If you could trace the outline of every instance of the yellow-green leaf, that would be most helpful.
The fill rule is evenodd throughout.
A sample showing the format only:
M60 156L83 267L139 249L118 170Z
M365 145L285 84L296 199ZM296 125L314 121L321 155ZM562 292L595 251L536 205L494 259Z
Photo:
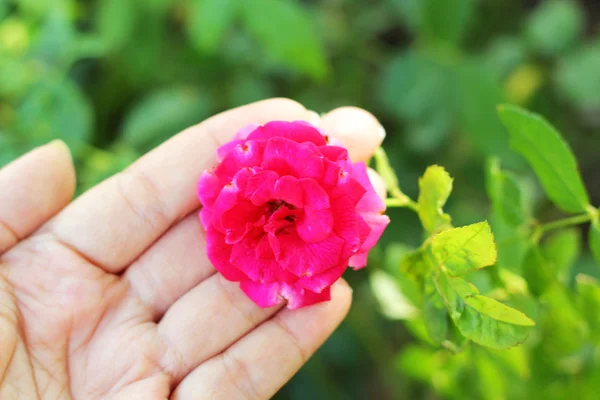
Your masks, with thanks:
M431 276L424 280L423 315L424 324L428 334L433 341L439 344L443 342L446 338L448 327L448 313L445 307L444 302L437 290Z
M433 237L431 246L433 254L438 265L443 266L451 276L460 276L478 269L494 264L497 256L496 248L490 226L485 220L482 222L458 228L449 229L442 232Z
M571 228L559 231L555 233L546 240L542 248L543 257L550 262L561 280L565 283L569 278L571 268L579 256L581 247L581 239L579 229Z
M600 265L600 221L596 220L592 222L590 227L589 238L589 245L591 252L595 259L598 265Z
M600 342L600 314L598 311L600 308L600 283L595 279L587 275L579 274L576 278L577 306L579 310L586 320L586 321L595 340Z
M504 349L512 347L523 342L528 336L532 327L536 324L524 314L493 299L480 295L477 289L472 285L460 278L452 278L443 273L439 273L435 281L438 290L445 302L451 317L460 332L469 339L479 344L498 349Z
M540 296L556 281L556 275L541 252L541 250L537 244L533 244L528 250L523 261L522 274L528 283L530 292L535 296Z
M439 231L450 227L451 219L449 215L444 213L442 209L448 198L452 190L452 179L444 168L436 165L427 168L424 174L419 180L419 187L420 191L418 201L418 214L423 226L427 232L431 233Z
M400 263L400 271L403 273L413 277L419 277L425 274L429 270L429 266L426 261L424 252L422 249L418 249L404 256Z
M565 211L573 213L585 212L589 203L589 199L578 170L576 160L569 147L554 127L541 117L516 106L504 105L498 108L500 118L510 133L512 147L526 158L536 173L546 193L554 203Z
M523 194L517 178L508 172L500 169L500 164L498 158L491 158L488 163L486 176L486 183L488 195L492 201L494 211L507 223L512 226L519 226L527 222L530 216L526 207Z

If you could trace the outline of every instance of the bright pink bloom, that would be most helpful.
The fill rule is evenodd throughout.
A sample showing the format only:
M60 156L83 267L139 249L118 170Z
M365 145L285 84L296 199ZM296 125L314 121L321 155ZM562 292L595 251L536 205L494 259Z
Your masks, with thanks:
M208 257L220 273L228 280L239 282L242 290L261 307L270 307L286 299L290 308L294 309L330 299L330 287L342 274L347 267L361 268L366 265L367 253L376 243L389 221L388 217L382 214L385 209L384 203L375 192L368 178L365 163L351 163L344 148L327 144L328 140L319 130L305 122L271 122L263 126L248 127L239 132L235 139L219 148L217 155L219 164L201 176L197 194L203 206L199 216L206 231Z

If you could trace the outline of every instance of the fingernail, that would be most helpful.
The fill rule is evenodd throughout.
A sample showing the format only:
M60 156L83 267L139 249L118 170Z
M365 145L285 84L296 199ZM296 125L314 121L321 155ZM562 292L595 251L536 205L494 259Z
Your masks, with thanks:
M68 146L64 141L59 139L56 139L47 144L49 145L48 146L54 147L65 153L67 153L72 159L72 154L69 147Z
M378 131L378 134L380 138L382 141L384 140L386 136L386 132L384 127L381 124L380 127Z

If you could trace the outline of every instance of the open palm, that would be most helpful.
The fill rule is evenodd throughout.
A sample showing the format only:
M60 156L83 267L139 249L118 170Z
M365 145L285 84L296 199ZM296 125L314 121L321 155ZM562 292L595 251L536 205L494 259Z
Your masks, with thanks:
M296 311L278 308L259 309L233 283L223 280L206 258L203 232L197 217L196 182L202 171L212 166L216 147L229 140L238 129L249 123L264 123L270 120L305 120L315 116L296 102L276 98L229 111L186 130L136 162L132 167L90 190L69 205L76 181L68 152L60 142L44 146L0 170L0 399L258 399L269 398L286 382L345 317L351 301L351 291L341 279L332 289L332 301ZM328 118L332 136L361 131L365 141L357 157L368 157L380 139L377 122L362 110L346 110L342 125L339 117Z

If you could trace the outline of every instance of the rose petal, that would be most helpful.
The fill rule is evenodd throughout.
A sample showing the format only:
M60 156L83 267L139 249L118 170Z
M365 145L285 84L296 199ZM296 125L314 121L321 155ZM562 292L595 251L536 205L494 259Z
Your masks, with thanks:
M240 283L240 287L245 294L249 297L260 307L265 308L274 306L281 303L284 299L279 294L280 283L275 282L271 283L259 283L247 280Z
M262 127L255 129L248 137L248 139L269 139L275 137L283 137L294 141L298 143L310 142L318 146L326 145L326 141L323 135L314 127L304 121L292 122L273 121L266 124Z
M301 239L309 243L313 243L318 242L327 238L333 229L333 216L330 209L318 210L305 209L305 212L303 216L298 219L296 227L297 232Z
M360 269L367 265L367 259L368 253L375 245L381 236L386 227L390 221L388 216L374 213L361 215L371 230L356 254L350 258L349 265L355 269Z
M278 236L281 247L280 264L287 270L299 277L315 275L327 269L338 265L345 241L333 233L327 238L319 242L313 243L308 243L302 240L296 232L293 231L286 234L282 234Z
M322 156L306 145L300 144L283 137L274 137L268 140L264 152L264 159L261 165L264 170L270 169L278 172L280 176L287 175L293 175L299 178L307 177L314 178L321 178L324 169ZM280 171L282 159L287 165L284 171ZM286 169L289 173L283 173Z

